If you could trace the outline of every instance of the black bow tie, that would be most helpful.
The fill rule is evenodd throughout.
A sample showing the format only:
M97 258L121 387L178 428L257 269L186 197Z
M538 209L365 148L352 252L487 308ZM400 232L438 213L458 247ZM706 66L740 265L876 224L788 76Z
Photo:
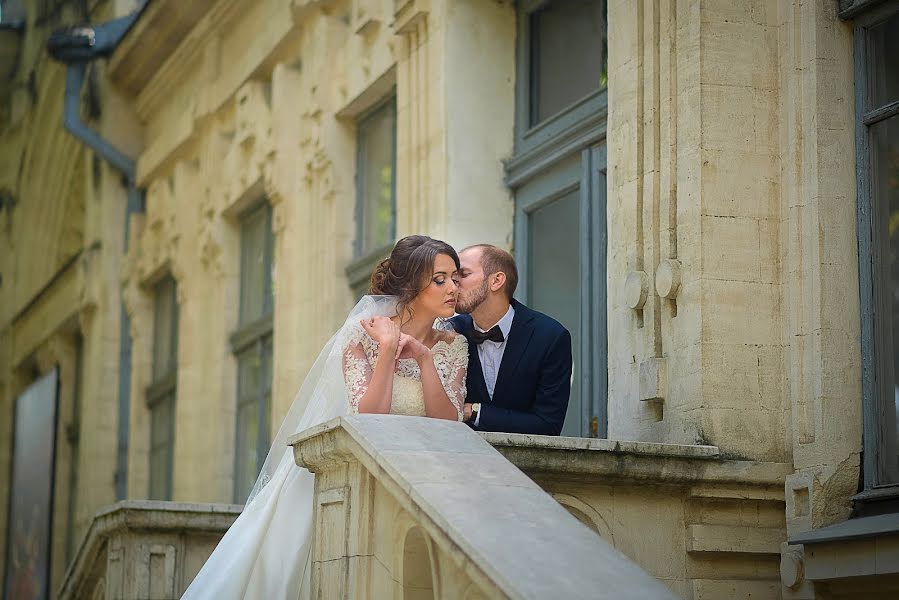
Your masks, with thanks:
M504 336L499 326L495 325L488 332L481 332L474 328L471 333L471 338L476 344L480 345L486 340L488 340L499 343L504 341Z

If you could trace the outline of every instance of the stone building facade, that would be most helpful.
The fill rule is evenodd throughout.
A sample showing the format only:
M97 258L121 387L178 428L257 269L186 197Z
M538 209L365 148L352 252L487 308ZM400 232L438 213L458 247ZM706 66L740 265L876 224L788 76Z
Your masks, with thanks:
M893 484L899 483L893 379L891 234L897 159L899 1L891 0L263 0L4 2L2 24L21 13L25 26L2 29L18 47L3 85L0 166L0 440L12 440L16 400L38 377L59 366L50 581L55 590L98 509L122 499L209 503L242 503L281 419L315 356L362 290L371 267L397 237L426 233L459 247L486 241L512 250L521 264L521 300L560 319L574 333L575 369L566 436L717 448L720 466L699 468L705 449L653 472L650 457L622 463L614 480L680 486L677 501L642 491L630 502L653 507L675 535L667 551L647 552L620 539L615 546L684 597L838 598L862 580L870 597L897 589L899 532ZM110 57L91 61L80 101L83 119L135 164L132 182L61 127L66 71L44 48L52 27L140 13ZM521 456L492 443L575 514L614 517L609 468L550 462L541 441ZM0 498L12 497L13 441L0 444ZM9 546L9 512L0 509L0 545ZM681 569L666 580L662 564L673 557ZM143 202L129 205L127 183L142 192ZM725 540L732 526L757 537Z

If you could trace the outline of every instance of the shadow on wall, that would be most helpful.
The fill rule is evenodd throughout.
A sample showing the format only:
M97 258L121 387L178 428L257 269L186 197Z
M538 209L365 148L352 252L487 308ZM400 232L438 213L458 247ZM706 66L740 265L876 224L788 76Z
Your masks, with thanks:
M402 576L403 600L434 600L432 568L428 544L419 527L412 527L406 535L403 547L403 572Z

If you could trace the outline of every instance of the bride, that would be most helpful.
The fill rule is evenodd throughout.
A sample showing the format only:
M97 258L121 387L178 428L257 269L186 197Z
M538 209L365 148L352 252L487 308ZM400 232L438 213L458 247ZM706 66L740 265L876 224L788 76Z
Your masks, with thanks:
M312 540L314 475L296 465L286 441L289 436L332 418L351 413L385 413L462 420L468 352L466 338L451 331L435 328L435 322L453 316L456 299L456 276L461 264L455 250L444 242L417 235L398 240L389 258L381 262L372 274L370 296L363 297L334 336L326 343L287 413L245 507L184 594L183 599L256 599L309 598L311 594L311 546Z

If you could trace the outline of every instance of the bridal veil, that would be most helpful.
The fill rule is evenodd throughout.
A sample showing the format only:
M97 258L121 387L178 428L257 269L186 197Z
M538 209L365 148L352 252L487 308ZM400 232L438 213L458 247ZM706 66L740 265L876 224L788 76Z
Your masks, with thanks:
M312 541L314 477L309 471L295 465L292 451L287 445L287 439L294 434L347 413L349 404L342 366L344 346L361 330L360 320L377 316L395 316L397 300L392 296L364 296L349 314L343 325L324 346L295 397L271 446L267 457L242 513L226 533L183 596L187 600L209 599L226 600L253 599L309 598L311 594L311 545Z

